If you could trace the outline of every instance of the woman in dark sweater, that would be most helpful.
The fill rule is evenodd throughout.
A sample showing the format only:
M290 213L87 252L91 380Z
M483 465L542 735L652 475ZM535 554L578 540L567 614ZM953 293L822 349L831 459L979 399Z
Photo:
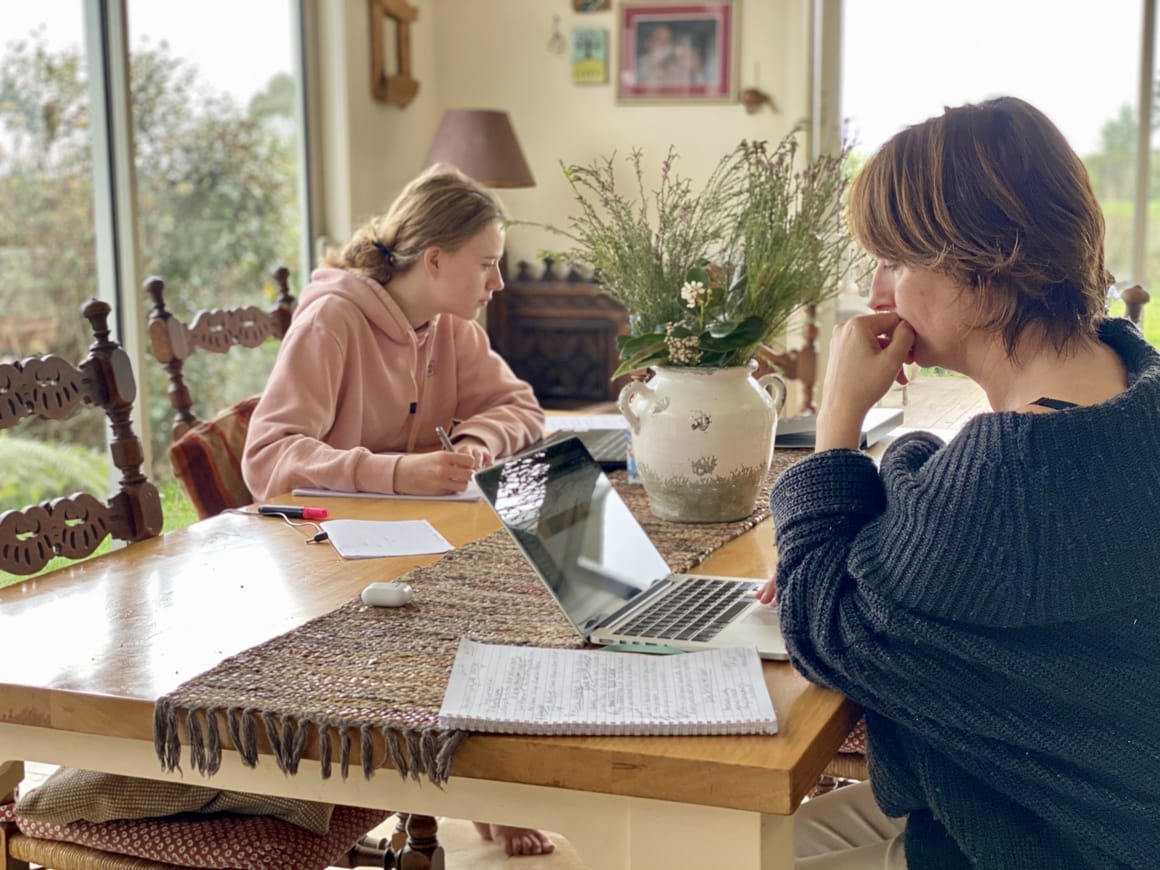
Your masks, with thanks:
M1022 100L1001 98L959 107L899 133L873 156L851 188L850 224L858 240L879 260L869 300L876 311L835 328L818 419L817 453L786 471L770 495L779 553L777 576L762 593L769 602L776 588L781 624L794 665L811 680L834 687L866 708L871 783L842 789L803 806L797 827L799 866L949 868L1160 867L1160 534L1160 356L1128 321L1105 318L1104 222L1084 166L1049 119ZM901 436L886 452L879 468L857 450L861 419L910 362L960 371L982 385L994 412L974 417L948 445L926 432Z

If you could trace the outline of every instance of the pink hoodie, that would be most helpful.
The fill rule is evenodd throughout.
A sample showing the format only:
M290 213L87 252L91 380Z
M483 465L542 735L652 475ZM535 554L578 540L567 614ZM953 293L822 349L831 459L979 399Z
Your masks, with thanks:
M394 468L400 454L440 447L434 428L440 424L454 436L469 435L484 442L497 459L516 452L543 436L544 415L529 385L516 377L504 360L492 350L480 324L446 314L436 316L417 333L380 283L334 267L317 269L304 291L249 427L242 463L245 482L258 501L303 486L345 491L394 492Z

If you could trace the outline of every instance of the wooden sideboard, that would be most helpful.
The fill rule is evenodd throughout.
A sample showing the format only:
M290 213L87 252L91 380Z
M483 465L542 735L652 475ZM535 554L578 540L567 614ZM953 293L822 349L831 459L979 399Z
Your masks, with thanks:
M619 363L615 337L630 332L626 308L600 291L598 285L571 268L564 277L557 276L555 263L546 257L537 276L528 262L518 261L515 278L505 278L505 290L495 295L487 309L487 329L492 346L510 364L516 375L531 384L540 403L548 409L567 409L615 401L628 376L612 380L612 375ZM801 406L796 413L815 413L814 391L817 378L818 332L816 306L807 306L801 319L803 340L799 348L781 352L763 346L757 355L756 377L774 370L801 385Z
M628 333L628 314L622 305L600 292L598 286L573 269L560 278L551 259L545 259L537 275L526 261L519 261L515 276L505 279L505 290L495 295L487 310L487 330L494 349L510 364L516 375L530 383L544 408L565 409L616 400L625 377L614 382L611 377L619 362L615 337Z

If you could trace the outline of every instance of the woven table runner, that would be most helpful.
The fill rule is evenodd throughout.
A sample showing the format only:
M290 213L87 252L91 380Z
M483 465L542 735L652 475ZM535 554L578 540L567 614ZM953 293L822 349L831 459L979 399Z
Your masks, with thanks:
M257 764L260 732L268 739L280 770L291 775L308 749L317 745L323 779L329 777L336 757L343 778L353 762L369 777L379 765L389 762L400 775L445 783L451 771L451 757L467 732L439 729L437 717L461 637L487 643L572 648L584 645L506 532L501 530L450 552L435 564L410 572L405 578L416 592L410 604L400 608L369 607L356 598L334 611L235 656L187 682L157 701L154 713L154 745L166 771L180 767L182 723L188 736L190 765L207 776L220 769L223 726L246 765ZM643 487L627 484L623 470L610 475L613 484L675 573L688 571L715 550L768 517L768 490L780 472L810 451L778 450L752 515L738 522L682 525L653 517ZM375 759L375 734L381 735L386 754Z

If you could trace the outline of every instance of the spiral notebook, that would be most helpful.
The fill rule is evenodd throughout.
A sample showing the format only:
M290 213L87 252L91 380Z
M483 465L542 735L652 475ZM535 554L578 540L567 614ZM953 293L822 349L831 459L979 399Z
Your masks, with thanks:
M661 655L482 644L465 638L460 643L439 716L440 727L483 732L544 735L716 735L777 734L777 721L756 647L730 647L673 655Z

